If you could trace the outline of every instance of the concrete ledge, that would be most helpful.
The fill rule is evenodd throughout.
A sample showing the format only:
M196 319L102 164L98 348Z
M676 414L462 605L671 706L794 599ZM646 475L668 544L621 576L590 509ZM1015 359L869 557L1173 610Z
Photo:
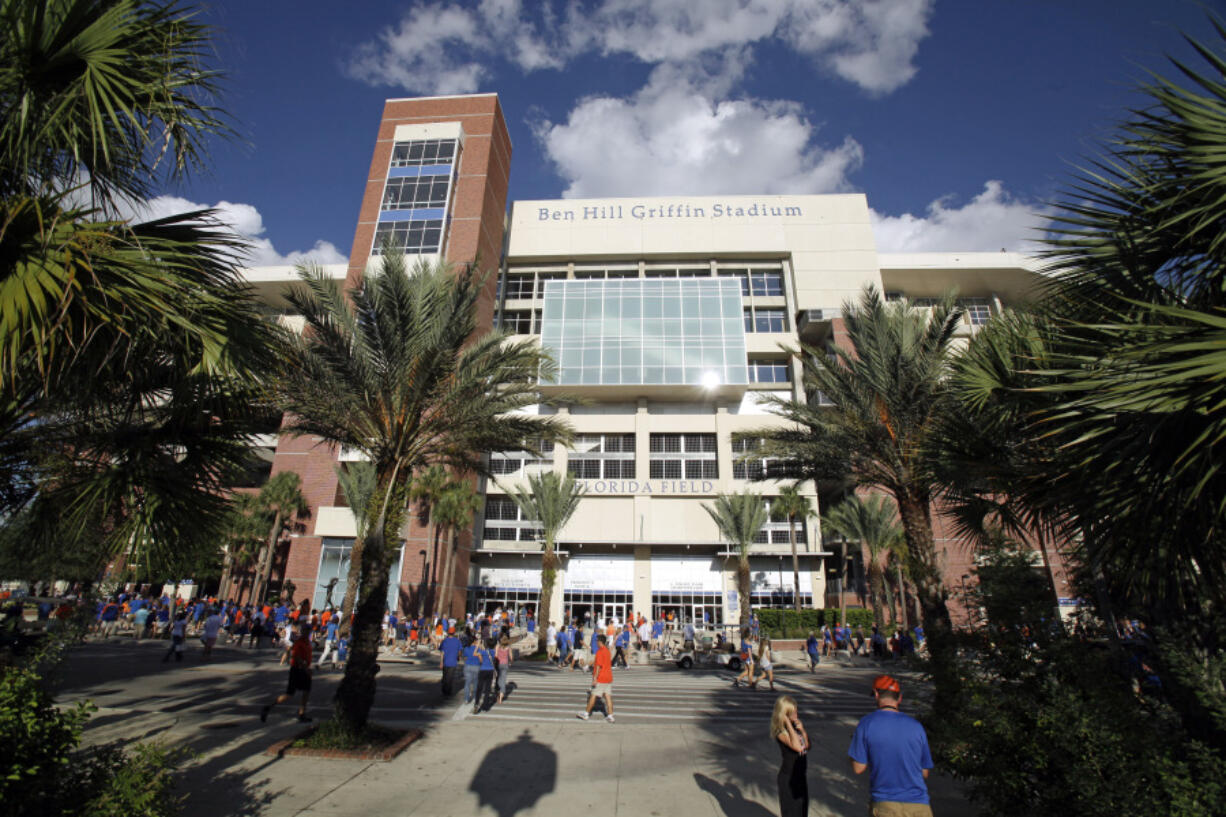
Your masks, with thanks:
M374 750L319 749L290 746L296 741L312 734L317 727L312 727L294 736L276 743L266 749L264 754L278 757L297 756L330 759L372 761L390 761L424 734L419 729L408 729L400 739L386 748Z

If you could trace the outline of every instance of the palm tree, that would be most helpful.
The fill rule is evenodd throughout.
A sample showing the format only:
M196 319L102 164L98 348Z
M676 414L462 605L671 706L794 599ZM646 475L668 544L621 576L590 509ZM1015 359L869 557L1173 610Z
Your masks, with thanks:
M432 608L429 590L431 585L430 578L431 568L437 574L440 528L437 524L433 511L449 483L449 478L445 469L438 465L431 465L415 475L410 488L410 500L419 504L420 515L427 523L428 562L423 565L417 605L422 615L430 614Z
M253 588L253 601L259 603L264 600L274 558L282 533L292 525L297 516L309 511L309 504L301 492L301 478L297 473L285 471L272 476L259 492L258 501L265 509L265 515L272 518L271 524L267 531L265 547L261 551L256 578Z
M443 611L448 617L452 616L455 593L454 576L460 531L466 527L470 526L474 517L481 509L481 498L470 481L457 479L449 482L446 490L441 494L435 508L435 515L439 526L447 532L446 560L441 575L441 589L444 599Z
M936 477L933 453L926 444L940 418L952 408L948 379L952 336L962 316L950 297L929 310L909 307L905 301L886 303L875 288L867 286L857 304L846 304L843 313L848 343L830 351L802 347L806 399L769 398L770 409L789 424L745 433L763 438L762 454L790 460L802 479L850 480L854 486L881 489L894 496L916 572L915 579L935 672L956 687L957 678L949 673L952 631L931 522Z
M799 583L799 561L797 552L795 531L797 520L803 521L815 514L808 499L800 494L797 484L780 487L779 495L771 501L771 515L787 518L794 579L794 605L797 612L801 611L801 595Z
M760 495L750 492L737 494L718 494L713 506L703 505L728 544L737 549L738 558L737 571L738 585L740 629L745 630L750 626L751 606L751 582L749 558L750 550L758 535L768 521L767 511Z
M902 529L898 526L896 509L886 497L878 494L865 498L853 495L828 509L822 521L823 529L841 535L848 540L857 542L867 554L867 560L875 621L884 627L885 571L894 548L903 538ZM841 597L840 622L845 621L845 611Z
M230 512L226 520L225 535L223 547L223 571L218 594L223 599L231 598L232 578L235 569L246 570L255 560L265 540L269 522L264 507L256 494L239 493L232 496Z
M64 554L66 563L87 555L97 566L120 554L149 574L177 572L211 550L224 535L228 489L246 467L247 437L262 426L260 377L270 363L274 329L264 322L236 270L246 245L202 211L134 225L118 217L118 199L138 200L200 165L208 138L228 130L212 99L219 75L206 67L209 29L195 21L193 10L174 4L69 0L2 0L0 15L0 223L4 224L0 276L0 512L6 520L4 548Z
M340 485L355 519L355 539L350 552L346 586L340 609L340 636L348 637L357 590L360 580L361 548L365 538L369 520L367 513L375 487L375 473L372 465L365 461L353 461L342 467L334 467Z
M540 524L539 535L542 541L542 568L541 589L537 613L540 622L546 621L550 613L558 563L555 547L557 536L576 510L584 491L581 483L577 482L572 474L561 476L551 470L541 474L528 474L526 486L517 486L508 492L519 508L524 518ZM539 628L537 653L544 653L546 646L543 628Z
M374 698L378 643L389 584L388 572L399 550L407 517L412 476L435 463L463 472L483 473L482 452L516 446L526 437L566 439L569 427L554 417L521 412L524 407L545 402L537 389L538 380L553 378L555 366L534 344L508 342L501 332L477 333L477 307L485 279L471 265L460 269L420 261L410 272L402 255L384 251L379 272L366 275L346 293L320 269L306 265L299 271L303 282L288 298L304 317L306 330L286 348L287 367L277 391L290 419L286 431L311 435L364 454L375 471L375 486L366 509L367 529L357 563L358 579L350 658L336 695L334 713L342 728L355 731L365 727Z

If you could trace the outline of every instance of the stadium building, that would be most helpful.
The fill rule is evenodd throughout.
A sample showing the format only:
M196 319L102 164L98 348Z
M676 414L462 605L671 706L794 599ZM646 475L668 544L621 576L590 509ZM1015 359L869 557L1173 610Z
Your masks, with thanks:
M496 94L389 100L384 107L349 262L330 271L350 281L374 263L385 240L407 253L496 269L481 302L480 326L499 327L547 346L559 366L559 378L542 390L559 401L533 410L565 415L577 432L570 448L490 453L491 479L479 480L485 507L460 543L456 587L439 587L441 555L431 552L425 527L412 520L394 573L388 606L415 613L424 599L435 608L450 597L454 610L536 605L540 584L540 549L534 520L524 519L507 493L534 471L570 472L583 482L587 493L559 539L561 562L551 619L586 613L622 619L633 613L719 623L736 620L740 606L791 607L797 593L805 607L833 605L834 580L836 550L824 546L816 514L838 496L835 486L801 484L815 515L795 525L800 583L794 586L788 522L773 516L752 550L752 598L738 598L734 555L703 508L720 492L757 491L770 503L780 485L755 479L768 464L752 457L755 442L737 433L779 422L764 406L766 396L800 396L799 365L784 350L802 343L820 348L843 341L842 307L868 285L923 307L954 288L966 312L958 334L968 337L1004 307L1027 300L1040 278L1031 259L1012 253L885 254L877 251L865 195L672 197L514 202L507 208L511 147ZM271 473L292 469L301 475L311 510L279 553L273 582L289 581L318 607L342 597L355 523L334 473L349 457L312 439L273 435L262 441ZM292 268L248 269L260 298L291 326L282 294L296 279ZM955 587L974 557L937 528L947 579Z

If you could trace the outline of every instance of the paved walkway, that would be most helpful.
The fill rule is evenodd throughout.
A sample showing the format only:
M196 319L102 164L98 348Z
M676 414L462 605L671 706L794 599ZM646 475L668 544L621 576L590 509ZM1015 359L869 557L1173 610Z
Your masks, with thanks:
M73 655L64 673L63 701L91 697L101 705L86 734L89 741L160 739L184 746L196 754L184 767L185 815L246 815L498 815L610 815L762 817L777 813L774 777L780 756L767 731L773 693L732 689L730 672L714 670L681 671L669 665L617 670L614 686L615 724L574 718L586 699L588 676L520 663L512 668L513 692L501 706L472 717L456 698L442 702L434 669L418 664L386 664L373 717L382 723L420 726L427 735L393 762L381 763L269 757L261 753L269 744L299 731L289 705L274 712L267 727L258 723L258 707L284 686L284 671L273 656L222 650L214 664L204 665L190 652L182 665L159 663L160 645L90 644ZM793 666L780 669L777 690L796 696L815 745L808 758L812 815L864 815L867 781L851 775L844 752L855 721L872 707L867 685L878 668L823 665L815 677ZM949 780L932 781L934 811L942 817L973 815ZM340 673L316 675L313 713L323 719Z

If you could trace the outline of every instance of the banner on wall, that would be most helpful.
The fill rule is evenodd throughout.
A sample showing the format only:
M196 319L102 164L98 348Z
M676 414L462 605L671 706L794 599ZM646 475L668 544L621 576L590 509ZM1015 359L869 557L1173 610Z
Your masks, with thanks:
M678 593L717 593L722 591L722 579L721 560L713 557L681 557L653 556L651 560L651 590L655 592Z
M517 556L500 556L486 557L473 563L473 584L477 586L510 589L540 591L541 567L539 558L525 558Z
M791 557L779 558L750 558L750 568L751 590L755 592L785 591L789 592L793 591L793 574ZM802 568L799 572L800 587L799 593L812 593L812 571Z
M632 554L627 555L571 556L565 564L564 590L596 590L622 592L633 592L634 574L634 558Z

